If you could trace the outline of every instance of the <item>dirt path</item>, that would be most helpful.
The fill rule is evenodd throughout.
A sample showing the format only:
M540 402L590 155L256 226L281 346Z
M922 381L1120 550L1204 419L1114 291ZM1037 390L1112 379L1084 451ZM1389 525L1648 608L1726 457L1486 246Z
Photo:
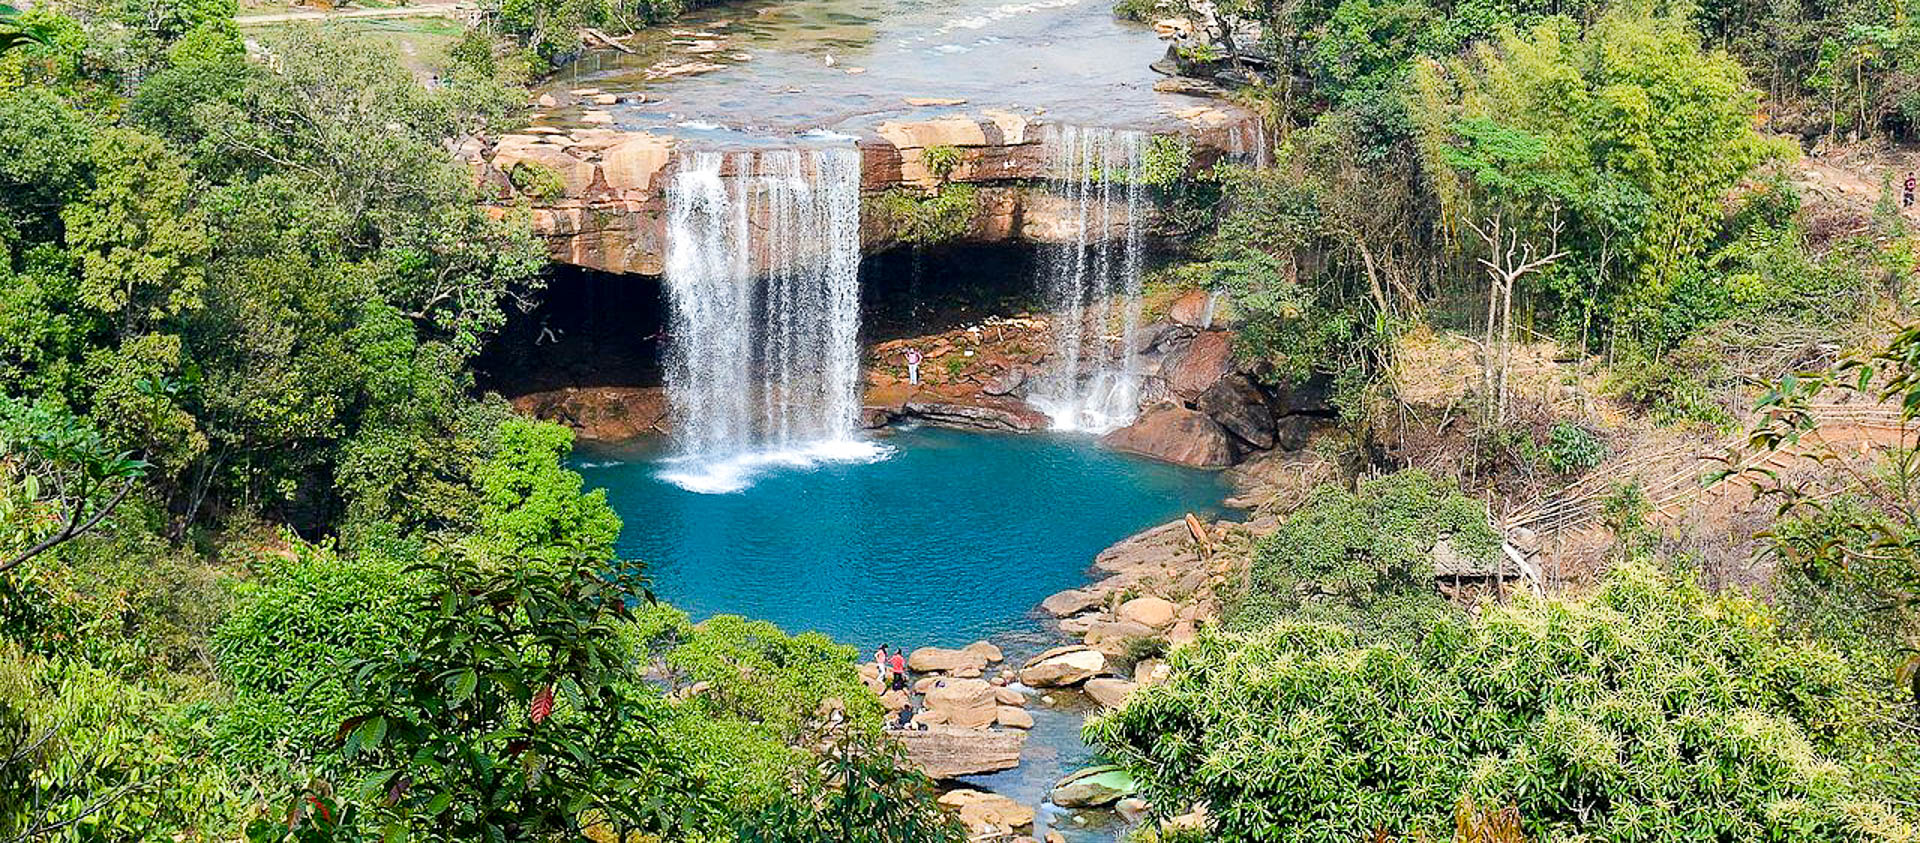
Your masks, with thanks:
M1806 157L1796 163L1793 181L1809 199L1822 199L1869 214L1880 200L1885 178L1891 178L1897 199L1901 184L1907 173L1920 169L1920 148L1911 145L1877 149L1860 147ZM1920 224L1920 203L1902 211L1909 221Z

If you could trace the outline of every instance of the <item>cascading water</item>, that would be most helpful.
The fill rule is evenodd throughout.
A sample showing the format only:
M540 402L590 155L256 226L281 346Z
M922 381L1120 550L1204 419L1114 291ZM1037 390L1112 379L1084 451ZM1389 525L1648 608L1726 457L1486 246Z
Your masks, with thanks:
M1131 423L1138 413L1142 378L1136 358L1140 322L1144 215L1147 210L1141 169L1148 136L1139 132L1068 126L1053 129L1047 137L1052 182L1075 218L1071 239L1049 248L1043 285L1054 329L1055 363L1028 401L1049 416L1054 428L1102 433Z
M828 461L870 461L884 456L889 449L857 438L859 367L859 153L851 145L728 153L708 151L683 153L669 188L665 278L671 306L671 347L666 376L678 452L662 478L695 492L729 492L745 488L759 469L775 465L807 466Z

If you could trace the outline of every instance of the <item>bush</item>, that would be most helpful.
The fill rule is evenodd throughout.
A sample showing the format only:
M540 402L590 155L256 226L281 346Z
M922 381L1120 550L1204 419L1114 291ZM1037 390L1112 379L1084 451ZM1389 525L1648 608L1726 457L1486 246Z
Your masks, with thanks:
M426 592L421 577L405 570L410 560L377 552L342 555L330 547L297 542L284 553L268 553L254 564L253 578L235 587L235 607L212 636L217 671L231 690L232 701L219 719L215 737L227 759L242 768L288 774L326 763L334 732L348 713L347 666L418 635L422 622L414 610Z
M1172 681L1136 692L1122 708L1089 724L1088 738L1131 771L1148 801L1171 814L1205 801L1214 841L1347 841L1391 836L1446 836L1460 803L1516 807L1528 839L1637 840L1898 840L1918 833L1857 771L1837 762L1859 744L1858 722L1888 713L1849 684L1841 655L1782 635L1766 607L1742 599L1708 597L1698 588L1630 563L1610 573L1598 594L1585 601L1528 601L1471 618L1434 619L1418 640L1361 647L1351 631L1332 626L1280 622L1249 634L1209 633L1171 655Z
M1434 546L1443 538L1462 559L1491 562L1501 542L1487 522L1484 508L1451 485L1420 471L1405 471L1363 483L1355 493L1335 486L1322 486L1272 534L1257 543L1246 590L1228 620L1234 629L1254 630L1281 619L1334 621L1354 627L1368 637L1392 632L1390 628L1444 606L1434 587Z
M1557 474L1569 474L1587 470L1599 465L1606 457L1608 450L1607 445L1593 432L1585 427L1561 420L1550 429L1548 444L1543 454L1545 465Z

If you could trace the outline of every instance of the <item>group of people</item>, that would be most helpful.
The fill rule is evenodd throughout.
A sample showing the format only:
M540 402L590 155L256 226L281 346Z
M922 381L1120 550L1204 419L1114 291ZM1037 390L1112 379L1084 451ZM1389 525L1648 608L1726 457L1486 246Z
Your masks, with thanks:
M897 692L906 692L908 688L906 655L904 649L890 650L890 646L883 644L875 653L874 661L879 670L879 678L884 688ZM896 722L888 724L891 728L900 729L912 728L913 706L910 702L899 709Z

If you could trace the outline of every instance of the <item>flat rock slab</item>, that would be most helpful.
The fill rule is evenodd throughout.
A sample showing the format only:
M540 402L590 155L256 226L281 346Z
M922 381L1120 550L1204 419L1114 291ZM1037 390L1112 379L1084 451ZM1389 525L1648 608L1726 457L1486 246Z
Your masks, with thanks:
M899 740L905 748L909 760L929 777L940 780L990 773L1017 767L1027 735L1024 731L979 729L936 724L924 730L888 731L889 735Z

